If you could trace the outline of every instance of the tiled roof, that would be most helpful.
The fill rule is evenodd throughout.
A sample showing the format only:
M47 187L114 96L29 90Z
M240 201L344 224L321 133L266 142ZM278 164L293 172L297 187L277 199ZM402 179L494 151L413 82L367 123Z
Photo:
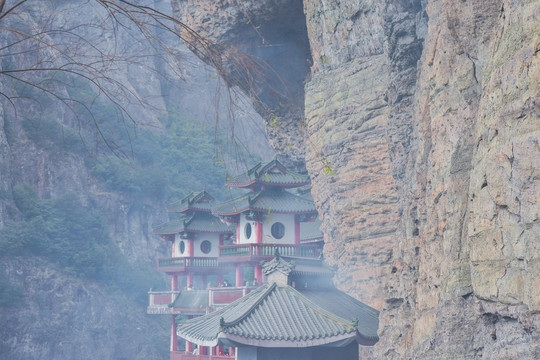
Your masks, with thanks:
M335 305L328 308L322 306L292 287L288 286L281 287L274 284L267 284L219 310L199 318L188 320L178 325L177 333L180 337L203 346L216 346L221 338L241 344L262 346L303 347L328 344L338 341L357 339L357 332L367 341L375 342L378 338L376 333L378 318L354 313L358 310L366 311L360 306L354 305L351 310L341 312L349 317L342 317L334 312ZM324 291L324 296L332 292L340 292L335 289ZM356 319L370 322L365 323Z
M320 289L316 290L308 289L299 289L300 293L313 303L342 318L347 319L354 319L358 321L357 330L362 337L369 339L378 339L377 335L379 311L359 301L343 292L337 290L331 291Z
M255 194L247 194L238 198L217 205L212 208L213 212L220 215L230 215L240 213L247 210L260 211L267 213L302 213L317 212L316 208L313 202L285 191L262 190Z
M316 240L322 240L324 235L320 229L321 221L317 219L313 221L307 222L300 222L300 242L304 242Z
M153 230L155 234L163 235L179 233L185 231L213 233L232 233L232 231L217 217L209 213L203 212L198 212L190 216L183 216L182 218L174 220L168 222L154 227Z
M335 269L326 265L322 259L312 259L292 258L282 257L286 260L293 263L295 266L293 270L290 275L292 276L303 275L303 276L308 275L320 277L331 277L335 274Z
M271 185L272 186L291 186L295 187L304 185L310 182L309 176L289 171L276 159L275 159L265 164L260 163L246 172L229 180L227 185L239 187L248 186L254 183Z
M196 193L191 193L183 199L176 202L172 203L167 206L167 210L170 212L184 212L188 210L195 210L210 211L214 198L210 194L203 190L203 191Z

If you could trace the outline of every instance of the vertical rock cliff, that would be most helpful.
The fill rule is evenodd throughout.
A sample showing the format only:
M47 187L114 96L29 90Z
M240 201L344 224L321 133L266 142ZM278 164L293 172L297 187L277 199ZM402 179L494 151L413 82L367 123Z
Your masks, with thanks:
M479 359L536 358L540 356L538 293L540 273L538 251L539 162L539 96L540 2L533 0L460 1L442 0L368 0L358 1L304 0L303 5L311 54L311 70L305 86L304 142L306 166L312 178L313 195L322 215L327 261L339 265L337 285L382 310L378 344L372 357L383 359ZM240 22L211 17L212 31L208 34L218 40L232 28L243 28ZM190 2L176 1L180 15L193 14ZM266 1L257 3L259 7L293 6L292 2ZM226 1L227 14L243 11L239 2ZM199 19L205 19L205 1L196 6ZM300 137L295 127L278 129ZM243 44L245 34L228 39ZM204 25L196 20L193 27L204 32ZM254 18L267 26L263 15ZM244 1L244 10L254 5Z
M538 21L532 20L539 12L539 2L472 2L428 1L426 11L429 19L423 53L418 68L411 141L401 203L404 207L400 227L396 235L395 271L390 278L386 294L386 303L381 316L381 341L376 347L378 356L386 358L474 358L497 359L539 357L538 320L534 279L538 277L538 252L534 241L529 241L526 230L534 228L537 200L525 200L539 197L535 186L539 151L530 147L538 141L538 89L537 56L539 33ZM529 151L513 163L512 144L517 148L526 147ZM528 203L522 207L517 204L522 201ZM494 183L490 189L488 178Z

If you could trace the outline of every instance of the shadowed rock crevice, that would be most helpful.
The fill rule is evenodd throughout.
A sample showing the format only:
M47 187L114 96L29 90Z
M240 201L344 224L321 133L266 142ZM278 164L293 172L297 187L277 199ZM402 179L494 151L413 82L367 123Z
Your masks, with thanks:
M173 2L173 8L176 15L201 35L217 43L225 50L223 62L226 75L232 84L239 87L252 98L254 107L265 120L270 143L279 154L282 161L298 171L305 171L303 135L304 111L304 92L303 85L309 73L309 68L312 63L303 10L302 0L248 1L239 2L234 0L210 1L186 0ZM228 48L229 44L240 53Z

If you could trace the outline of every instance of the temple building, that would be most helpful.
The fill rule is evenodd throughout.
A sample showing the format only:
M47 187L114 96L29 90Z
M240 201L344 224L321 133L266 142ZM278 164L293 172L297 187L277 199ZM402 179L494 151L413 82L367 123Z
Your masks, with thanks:
M378 316L379 312L338 290L332 284L333 271L325 267L320 261L308 260L286 260L277 254L273 260L263 263L263 272L267 277L267 283L247 295L221 309L207 315L182 322L178 327L178 335L201 346L214 346L221 344L237 348L236 360L278 359L283 360L322 359L358 360L358 345L371 346L377 342Z
M169 291L149 291L148 313L171 315L171 360L218 359L229 359L233 356L248 359L260 359L282 353L293 358L307 358L330 351L353 357L358 353L357 344L371 345L377 341L376 334L378 312L335 289L331 280L333 272L322 263L323 238L317 212L310 193L308 176L288 171L277 159L264 164L259 164L239 176L229 179L227 186L245 190L246 194L218 204L207 191L191 194L181 200L168 206L168 210L175 218L167 223L154 227L154 232L171 244L171 257L158 259L158 270L171 276L171 287ZM266 323L273 339L284 338L276 342L270 339L256 341L248 340L261 337L257 329L234 322L239 318L248 319L255 313L246 312L238 316L240 309L253 311L262 303L280 307L280 312L297 312L294 318L305 317L305 324L312 324L311 314L325 314L317 322L322 328L307 327L303 330L313 331L291 336L281 332L294 324ZM184 327L200 321L214 330L203 334ZM258 313L262 317L269 316L266 321L277 321L274 313ZM245 332L230 334L224 328L236 329L237 324ZM290 344L302 351L291 353L287 350ZM219 313L218 326L213 322ZM318 345L325 348L313 351Z

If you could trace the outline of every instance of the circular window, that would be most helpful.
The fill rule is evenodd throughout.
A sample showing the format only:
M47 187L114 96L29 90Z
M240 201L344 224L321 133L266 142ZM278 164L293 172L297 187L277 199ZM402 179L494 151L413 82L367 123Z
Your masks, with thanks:
M210 241L206 240L201 243L200 248L202 252L202 253L206 254L210 253L211 249L212 246Z
M281 222L277 222L273 224L271 228L271 232L272 236L276 239L281 239L284 235L285 231L285 227Z
M245 237L248 239L250 239L252 232L252 227L250 223L247 223L245 226L245 230L244 228L245 233Z
M181 253L182 255L185 251L185 243L184 241L180 241L179 246L180 255Z

